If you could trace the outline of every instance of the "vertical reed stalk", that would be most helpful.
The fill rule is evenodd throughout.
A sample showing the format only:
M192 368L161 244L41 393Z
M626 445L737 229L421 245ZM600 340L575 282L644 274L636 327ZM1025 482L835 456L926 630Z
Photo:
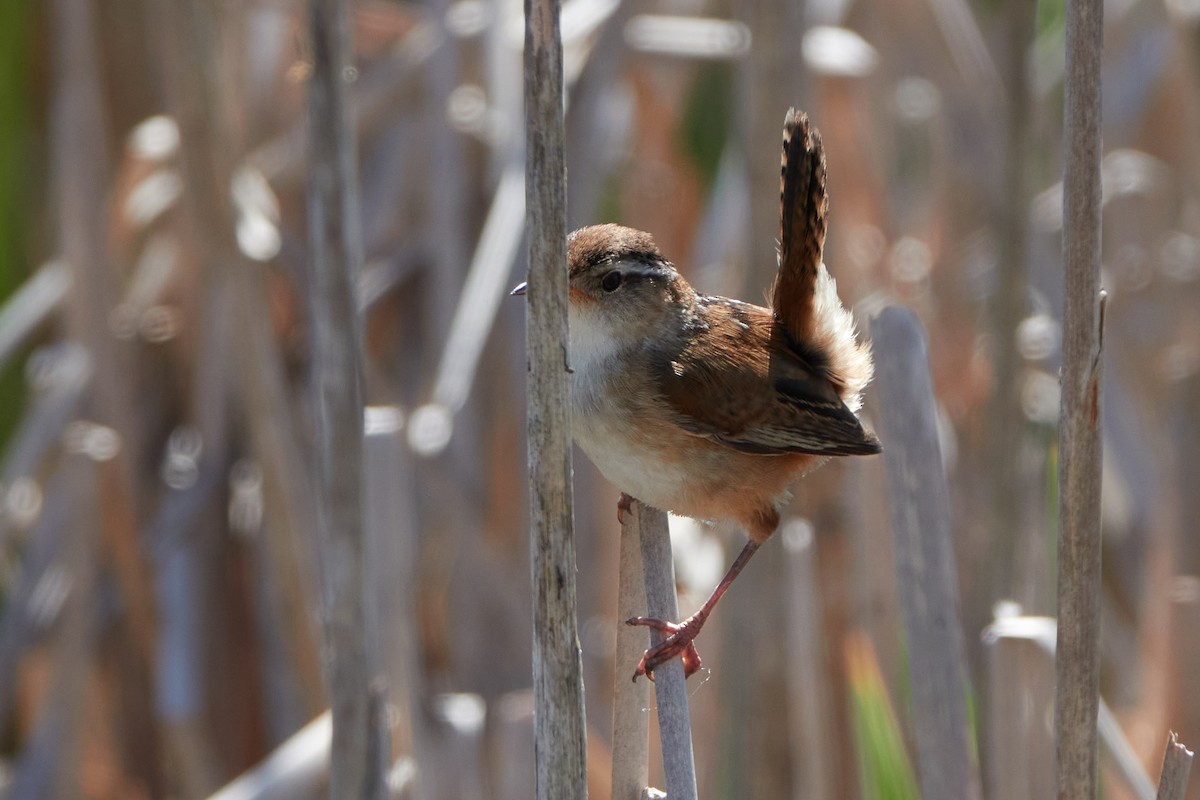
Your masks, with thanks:
M1060 422L1060 524L1058 550L1058 605L1056 723L1056 747L1059 800L1090 800L1096 795L1100 609L1101 513L1100 361L1103 301L1099 289L1101 210L1100 168L1101 156L1101 95L1100 76L1104 9L1101 0L1068 0L1066 12L1065 165L1064 171L1063 242L1065 285Z
M358 312L357 284L362 262L355 143L346 104L346 77L350 64L345 4L339 0L311 0L308 7L314 72L309 87L310 175L308 191L310 300L316 445L316 497L323 618L327 634L326 677L332 695L331 798L382 798L383 790L382 750L377 743L378 698L371 695L364 593L363 450L362 366L361 361L362 322Z
M586 742L581 654L577 631L575 551L572 498L571 438L568 393L566 232L562 50L559 0L526 0L524 81L526 124L526 206L528 210L529 258L527 345L529 363L528 406L528 448L531 511L533 610L533 671L535 718L536 795L539 800L567 800L586 798Z

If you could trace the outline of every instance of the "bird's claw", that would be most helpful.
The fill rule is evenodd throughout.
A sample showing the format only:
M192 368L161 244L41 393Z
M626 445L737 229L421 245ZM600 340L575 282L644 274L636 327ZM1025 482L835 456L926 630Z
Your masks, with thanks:
M632 503L635 499L627 494L622 492L618 501L617 508L617 516L619 524L624 525L628 522L628 517L632 510Z
M625 624L632 626L643 626L659 632L665 637L663 641L645 651L635 671L632 679L635 683L637 678L644 675L654 682L654 670L678 656L684 668L685 679L701 669L702 663L693 640L699 631L699 627L683 623L675 623L651 617L634 617L627 620Z

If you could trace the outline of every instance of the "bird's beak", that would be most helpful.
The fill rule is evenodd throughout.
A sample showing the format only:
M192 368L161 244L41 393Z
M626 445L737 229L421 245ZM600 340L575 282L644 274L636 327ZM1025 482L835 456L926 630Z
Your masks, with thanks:
M522 282L512 289L509 296L523 296L526 294L527 284L526 282Z

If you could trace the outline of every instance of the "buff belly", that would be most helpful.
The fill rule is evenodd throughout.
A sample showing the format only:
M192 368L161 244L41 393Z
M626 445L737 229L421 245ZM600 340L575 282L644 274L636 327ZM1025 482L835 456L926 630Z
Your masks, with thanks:
M622 491L654 507L698 519L735 521L745 527L758 515L775 508L786 499L790 484L816 461L812 457L792 455L770 456L745 454L704 438L695 436L669 425L638 425L639 436L627 432L635 427L623 421L607 420L601 415L577 415L574 421L575 438L583 451L607 479Z

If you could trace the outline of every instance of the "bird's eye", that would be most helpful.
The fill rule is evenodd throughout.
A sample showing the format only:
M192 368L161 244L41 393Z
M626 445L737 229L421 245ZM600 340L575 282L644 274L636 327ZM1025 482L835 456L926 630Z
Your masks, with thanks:
M601 285L604 291L609 292L614 292L620 287L622 280L622 273L616 269L607 273L602 279Z

